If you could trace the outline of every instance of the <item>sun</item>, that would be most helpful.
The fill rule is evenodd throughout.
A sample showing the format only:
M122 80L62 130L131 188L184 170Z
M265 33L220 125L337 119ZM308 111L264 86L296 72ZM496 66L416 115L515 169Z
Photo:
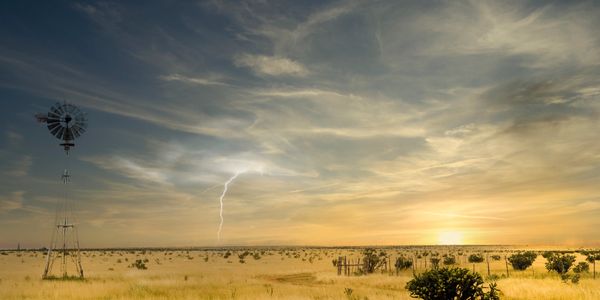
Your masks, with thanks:
M438 234L438 244L443 245L458 245L463 244L463 235L461 232L455 231L443 231Z

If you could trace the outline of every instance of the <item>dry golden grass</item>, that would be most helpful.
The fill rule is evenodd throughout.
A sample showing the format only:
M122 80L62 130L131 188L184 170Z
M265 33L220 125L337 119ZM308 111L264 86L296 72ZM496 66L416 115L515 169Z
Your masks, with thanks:
M43 281L40 277L44 262L42 252L8 252L0 256L0 299L204 299L366 299L412 299L404 288L406 282L412 278L412 271L402 272L398 275L379 273L367 276L338 276L331 260L340 255L355 258L360 257L360 249L303 249L299 248L283 251L276 249L250 249L250 252L263 252L258 260L248 255L241 264L237 255L244 251L232 250L233 254L227 259L223 258L224 251L84 251L83 263L87 278L82 281ZM544 259L539 255L532 269L521 272L510 270L510 278L503 278L506 271L504 260L491 262L491 272L500 276L497 282L504 299L600 299L600 278L593 280L590 274L583 276L579 284L565 283L555 274L548 273L544 268ZM137 259L148 259L146 271L127 267ZM465 262L466 255L482 249L470 248L458 260L460 266L472 269L473 265ZM487 274L486 263L475 265L476 272ZM393 249L384 249L394 258L403 251ZM418 260L417 273L424 269L424 260ZM432 249L443 254L448 248ZM347 288L352 290L351 297L347 296Z

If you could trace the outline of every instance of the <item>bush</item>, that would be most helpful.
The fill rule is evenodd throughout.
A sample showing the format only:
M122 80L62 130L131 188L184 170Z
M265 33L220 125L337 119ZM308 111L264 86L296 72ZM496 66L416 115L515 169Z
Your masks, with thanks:
M512 266L515 270L524 270L531 266L535 260L537 256L536 252L531 251L527 251L525 252L520 252L512 255L508 257L508 260Z
M480 263L484 261L484 258L482 254L472 254L468 257L468 261L471 263Z
M364 266L363 268L363 272L367 274L372 273L383 265L384 261L384 259L386 256L385 252L381 252L377 254L375 249L369 248L368 248L363 251L363 262Z
M596 253L597 254L592 253L588 253L587 255L586 253L586 259L589 263L593 263L598 260L600 260L600 254Z
M430 262L431 264L433 269L437 269L439 265L440 260L441 259L436 257L432 257L430 258Z
M128 267L132 268L136 268L142 270L146 270L147 268L144 261L140 259L138 259Z
M443 263L445 265L452 265L456 264L456 260L454 256L448 256L444 258Z
M483 278L477 273L471 273L468 269L460 268L443 268L430 270L416 276L406 284L406 289L410 292L410 296L414 298L418 298L426 300L449 299L474 300L474 299L489 300L495 300L499 299L497 290L494 284L490 284L490 291L486 293L483 290Z
M584 262L580 262L574 267L573 271L576 273L585 273L589 272L590 267L588 263Z
M501 257L500 255L493 255L491 256L492 260L497 261L498 261L502 258Z
M555 271L560 274L566 274L573 264L576 259L574 255L564 254L554 254L548 258L548 260L545 265L548 271Z
M397 258L394 267L395 265L396 270L400 270L407 269L411 268L413 264L412 260L404 257L402 256L401 256Z
M576 284L578 284L580 280L580 275L578 274L574 274L576 275L573 275L571 279L571 283Z

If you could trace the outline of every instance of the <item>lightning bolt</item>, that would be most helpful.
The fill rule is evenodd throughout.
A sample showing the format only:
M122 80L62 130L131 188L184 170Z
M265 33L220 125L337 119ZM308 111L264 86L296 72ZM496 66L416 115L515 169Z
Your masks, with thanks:
M221 239L221 233L224 220L223 215L223 200L228 190L228 186L240 175L245 172L243 171L238 171L227 181L224 184L224 188L219 200L220 200L220 214L219 212L220 218L220 222L217 234L218 240L220 243Z

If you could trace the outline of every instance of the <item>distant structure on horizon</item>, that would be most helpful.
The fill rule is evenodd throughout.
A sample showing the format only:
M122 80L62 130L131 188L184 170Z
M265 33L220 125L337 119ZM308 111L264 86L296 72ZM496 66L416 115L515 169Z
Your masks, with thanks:
M47 251L45 267L42 277L44 279L63 278L83 278L84 274L82 266L77 228L73 216L72 207L69 201L69 189L68 189L71 176L68 170L69 150L75 146L74 140L86 131L87 125L86 115L80 109L73 105L66 102L61 103L57 103L51 107L49 112L36 114L38 122L47 124L47 127L51 134L63 142L58 145L63 147L66 155L64 172L61 177L64 188L64 200L57 200L55 220L55 228L53 231L51 241ZM52 270L56 260L60 260L60 276L52 275ZM69 269L69 261L73 264L76 275L70 276L68 274L73 268Z

